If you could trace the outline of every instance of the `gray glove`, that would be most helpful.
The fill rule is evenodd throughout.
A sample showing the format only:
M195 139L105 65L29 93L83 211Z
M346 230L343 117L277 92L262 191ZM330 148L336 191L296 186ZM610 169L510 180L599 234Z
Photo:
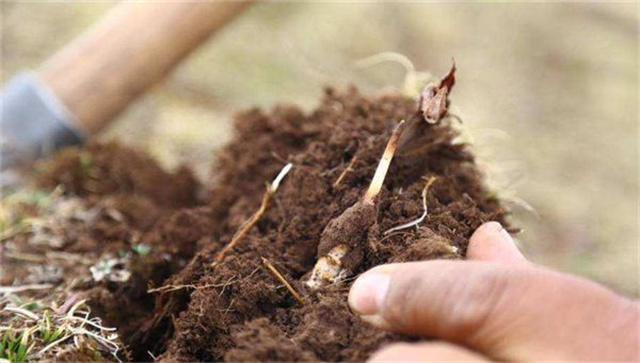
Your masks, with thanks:
M21 73L6 84L0 97L0 104L2 108L0 122L0 157L1 185L11 184L9 169L27 167L39 158L49 155L63 147L81 144L87 137L76 125L71 114L50 90L32 73Z

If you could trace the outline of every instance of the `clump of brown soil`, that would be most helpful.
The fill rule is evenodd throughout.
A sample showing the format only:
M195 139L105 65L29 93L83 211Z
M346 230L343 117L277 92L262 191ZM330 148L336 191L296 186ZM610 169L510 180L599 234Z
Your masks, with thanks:
M117 144L91 144L85 148L66 151L41 168L36 180L42 188L61 191L49 214L55 216L42 227L3 241L0 257L4 266L16 266L16 272L3 284L43 283L26 280L34 274L21 271L18 264L41 255L41 265L59 264L64 269L57 293L80 292L104 323L117 327L134 360L149 360L148 352L165 360L190 361L363 360L386 342L411 339L369 327L348 309L347 296L352 281L359 274L378 264L441 258L463 259L471 233L484 221L497 220L504 223L505 211L486 189L467 145L456 142L458 134L447 116L448 94L454 81L454 69L440 84L427 89L418 103L397 95L365 97L352 88L343 93L328 89L319 107L309 115L292 106L276 106L269 114L255 108L239 115L236 120L236 138L218 155L204 199L197 200L199 186L188 170L166 173L149 156ZM394 128L403 119L409 121L380 193L363 204L363 197ZM316 263L339 242L348 246L348 252L340 262L345 271L337 281L315 288L306 284ZM221 259L220 253L262 204L265 188L288 162L294 164L256 222ZM428 214L418 225L385 233L424 214L423 195L427 181L436 178L426 194ZM280 278L284 278L303 299L297 299ZM65 258L53 263L52 251ZM41 245L38 240L57 241ZM103 279L96 281L96 268ZM435 102L423 104L425 97Z
M305 283L318 258L324 255L326 247L319 245L326 227L343 228L334 220L361 199L372 177L386 143L399 120L417 118L415 101L398 96L364 97L352 88L344 94L328 89L319 108L307 116L294 107L278 106L269 115L255 109L240 115L236 122L236 138L218 156L208 200L212 225L210 233L201 235L203 247L187 267L173 277L159 290L155 318L142 329L141 345L155 343L152 350L166 360L193 361L236 360L363 360L384 343L408 338L376 330L360 321L347 307L347 295L351 282L356 275L378 264L439 258L458 259L464 257L470 235L482 223L489 220L503 221L505 212L486 190L468 147L455 141L458 134L446 118L434 124L424 123L409 147L398 152L374 206L363 212L368 222L348 244L357 251L357 258L343 261L349 272L342 281L312 290ZM219 252L260 205L266 182L271 181L287 162L294 164L263 216L220 263L212 264ZM427 194L428 216L419 226L385 234L387 230L417 218L423 213L421 193L429 177L437 178ZM262 259L269 261L305 299L302 305L265 266Z
M64 301L75 294L82 299L87 299L93 313L102 318L107 325L117 326L120 336L138 359L149 359L147 352L142 353L129 341L139 326L150 318L156 299L146 292L150 285L159 285L168 277L182 268L195 252L197 239L191 238L194 233L200 236L211 232L207 229L197 229L198 223L209 226L207 211L195 208L199 185L189 170L184 168L173 174L164 171L148 156L134 149L114 143L102 144L93 143L82 149L68 149L39 165L34 182L41 189L33 190L28 189L3 201L13 216L2 215L2 222L23 227L12 236L3 236L0 252L2 285L47 284L48 288L30 295L30 299L42 299L47 303ZM191 210L200 217L199 222L190 216Z
M59 185L63 185L66 192L82 197L118 194L129 194L148 198L161 207L183 207L195 205L196 200L197 182L192 174L188 169L183 167L173 174L166 172L149 156L137 150L112 142L107 144L92 143L81 149L72 148L66 149L57 155L54 160L41 164L39 168L40 175L36 179L38 186L47 189L52 189Z

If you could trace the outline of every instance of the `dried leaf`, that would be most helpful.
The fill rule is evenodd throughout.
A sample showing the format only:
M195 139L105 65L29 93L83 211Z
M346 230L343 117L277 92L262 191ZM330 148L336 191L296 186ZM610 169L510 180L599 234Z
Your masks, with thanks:
M456 67L454 62L450 71L438 84L432 83L426 85L421 94L419 105L419 110L427 122L432 124L436 123L447 114L449 102L448 96L455 83L455 75Z

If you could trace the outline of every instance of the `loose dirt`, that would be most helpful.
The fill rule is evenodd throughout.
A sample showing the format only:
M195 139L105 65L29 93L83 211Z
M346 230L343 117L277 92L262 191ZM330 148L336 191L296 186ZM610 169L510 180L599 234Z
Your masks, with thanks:
M351 89L342 94L328 89L319 108L307 116L293 107L276 107L269 115L255 109L240 115L236 122L236 137L220 155L213 169L215 180L211 185L208 202L214 217L211 239L186 268L169 280L165 285L193 284L196 288L163 293L158 298L157 319L172 317L173 332L162 357L169 360L362 360L384 343L405 338L379 331L363 323L347 308L347 294L351 282L356 275L380 263L444 258L463 259L470 234L482 223L489 220L503 221L504 211L482 185L482 177L467 146L455 142L457 133L446 119L434 125L425 124L425 130L403 156L402 149L394 160L375 208L356 208L350 226L336 226L335 218L362 198L393 129L399 120L412 118L416 111L415 102L398 96L366 97ZM341 282L312 291L304 284L318 257L323 256L330 247L319 244L329 224L355 251L342 263L351 273ZM217 251L230 241L242 224L259 206L265 187L288 161L293 165L265 214L222 263L211 266ZM421 193L427 177L437 177L427 196L429 214L419 226L384 235L388 229L418 218L423 212ZM301 305L262 264L261 257L270 261L304 298ZM375 221L370 228L360 219ZM337 186L334 182L349 168Z
M505 223L505 210L485 186L468 145L457 142L456 121L446 115L433 124L425 122L411 130L411 141L403 140L374 205L364 208L357 206L369 184L389 137L399 121L422 117L415 101L396 95L365 97L352 87L343 92L327 89L319 107L307 115L294 106L277 106L268 114L256 108L237 115L235 137L217 156L208 185L200 188L187 169L172 174L162 171L149 157L116 144L92 144L84 149L65 152L43 167L35 180L46 189L62 188L62 198L79 201L83 210L99 210L90 222L65 221L57 235L66 241L57 249L92 259L89 264L126 251L122 268L132 274L126 281L86 281L69 289L87 296L92 309L109 324L117 326L133 360L150 360L149 353L162 360L192 361L363 360L385 343L412 338L383 332L365 324L347 308L348 289L357 275L378 264L433 259L463 259L471 233L482 223L493 219ZM339 281L314 289L305 284L317 260L334 247L325 240L340 240L350 248L341 263L345 270ZM217 264L216 256L260 206L266 187L288 162L293 165L257 222ZM428 214L418 225L385 234L388 230L419 218L424 212L422 191L431 177L436 177L426 194ZM267 265L278 271L302 298L300 302ZM28 245L29 234L11 239L11 246ZM335 219L355 204L346 224ZM87 267L74 264L77 276L88 276ZM148 247L147 253L139 254L139 245ZM448 105L446 98L436 111Z

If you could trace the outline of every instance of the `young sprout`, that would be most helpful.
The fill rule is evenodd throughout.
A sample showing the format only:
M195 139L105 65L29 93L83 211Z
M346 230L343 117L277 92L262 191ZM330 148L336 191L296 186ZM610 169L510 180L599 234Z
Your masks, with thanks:
M436 181L437 177L430 177L427 181L422 191L422 197L423 211L422 215L418 218L410 222L391 228L383 233L387 235L395 231L401 230L415 226L419 225L426 217L428 212L427 203L427 193L430 186Z
M404 128L405 122L403 119L394 129L383 154L370 185L363 198L363 203L374 204L374 201L380 191L397 147L399 138Z
M376 170L373 178L363 198L347 209L338 217L330 221L324 230L318 248L318 255L321 256L316 263L306 284L309 288L316 289L327 284L334 283L342 278L356 267L363 258L363 243L370 227L375 223L376 215L376 209L375 204L397 147L399 139L405 127L404 119L395 127Z
M234 247L249 231L258 221L265 212L272 197L274 195L283 179L292 168L293 164L289 163L282 169L272 182L271 184L267 184L266 190L263 196L261 204L259 208L248 220L243 223L237 233L233 237L231 241L221 250L218 253L211 264L212 268L222 262L227 253L234 248Z

